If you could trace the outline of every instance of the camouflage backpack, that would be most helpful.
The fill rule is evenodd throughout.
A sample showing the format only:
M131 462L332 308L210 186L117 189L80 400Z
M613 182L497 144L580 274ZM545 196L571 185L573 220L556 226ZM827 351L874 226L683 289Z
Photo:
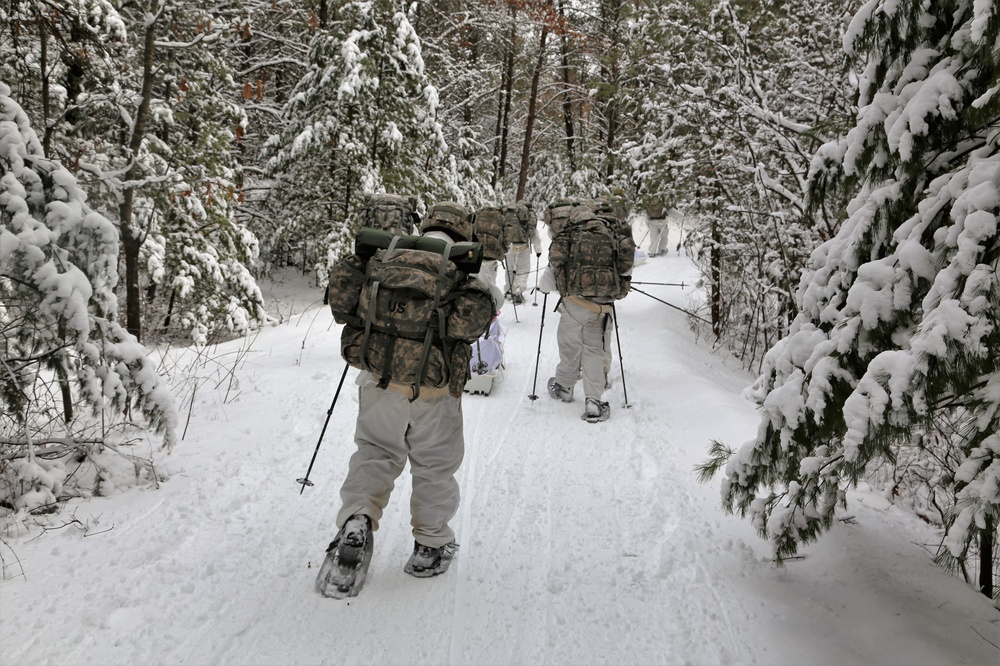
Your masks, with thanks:
M665 207L663 199L656 196L647 203L646 210L647 217L652 220L659 220L665 218Z
M412 235L416 216L412 200L407 197L391 194L374 194L366 196L365 205L360 214L359 226L362 228L379 229L401 235Z
M549 249L549 262L554 268L558 291L564 296L577 296L592 300L605 301L624 298L629 291L631 279L628 274L634 262L635 245L630 225L620 221L612 214L594 211L589 205L575 206L569 218L552 240Z
M453 243L432 238L391 236L376 231L359 235L355 253L336 265L330 276L330 304L337 322L344 324L341 340L341 353L351 366L371 372L383 388L391 383L411 387L413 400L419 396L420 387L448 388L451 395L460 397L468 378L471 343L485 332L494 314L494 304L487 288L477 281L468 279L467 271L478 271L480 245L472 243ZM465 263L458 258L473 252L477 261Z
M533 219L532 213L524 203L514 203L503 206L504 226L504 230L505 236L508 246L512 244L525 244L529 242L530 236L531 223Z
M473 224L473 233L475 240L483 245L483 259L488 260L500 260L505 256L510 244L506 239L504 216L503 210L493 206L486 206L475 212Z
M551 237L556 237L568 221L574 209L585 202L577 198L568 197L559 200L549 205L546 210L543 216L544 223L549 227Z

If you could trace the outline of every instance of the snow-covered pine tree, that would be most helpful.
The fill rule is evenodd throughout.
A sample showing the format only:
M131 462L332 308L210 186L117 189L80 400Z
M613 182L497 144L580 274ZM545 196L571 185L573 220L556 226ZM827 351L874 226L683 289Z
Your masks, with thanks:
M88 420L89 415L120 416L130 411L143 414L153 429L163 433L166 448L173 445L177 420L169 387L157 375L155 366L137 340L117 324L118 234L112 223L90 208L75 178L60 163L47 159L27 116L10 95L10 89L0 81L0 329L0 505L20 512L54 504L63 484L62 460L77 453L88 455L113 442L105 436L112 421Z
M953 478L956 497L946 543L951 556L964 558L973 544L995 535L1000 498L1000 296L998 222L1000 215L1000 5L974 0L871 0L855 16L843 44L860 71L860 102L855 127L839 140L824 145L813 159L810 177L813 210L843 189L854 194L839 233L814 251L796 297L800 310L788 335L770 350L751 393L763 411L757 437L735 452L718 443L701 471L705 477L724 467L723 507L747 517L773 545L778 559L788 556L829 528L848 488L863 478L869 466L892 455L892 444L914 442L933 429L936 419L947 417L955 425L946 437L962 461Z
M241 166L237 158L237 138L248 122L238 102L243 85L236 81L226 53L241 42L244 27L240 15L223 12L217 15L192 2L151 3L149 9L134 6L122 11L134 33L123 56L133 65L127 84L140 102L133 108L129 105L117 116L133 118L122 157L135 153L128 184L103 178L106 188L130 204L118 206L126 252L126 270L136 270L136 284L142 288L144 328L160 333L188 336L199 344L216 335L241 335L266 318L261 294L250 271L257 259L257 238L235 218L235 210L240 198ZM140 246L137 256L131 257L135 242ZM129 322L134 321L130 304ZM147 67L150 58L156 67Z
M438 116L445 140L450 149L445 167L442 172L444 182L440 191L435 193L435 198L457 201L472 209L497 201L491 185L491 147L487 144L493 137L497 97L495 92L500 86L502 55L499 45L507 31L501 27L506 12L498 13L501 6L470 0L462 3L433 2L426 5L414 18L414 27L420 36L428 80L437 90L440 98Z
M0 73L20 82L13 94L37 127L44 127L43 147L50 158L61 160L78 178L92 205L119 226L128 278L123 290L127 326L137 337L150 328L203 341L213 333L242 333L265 316L260 293L249 271L257 252L256 238L233 218L243 171L236 158L237 140L247 121L239 102L242 86L234 80L226 55L231 44L241 42L245 24L227 8L217 16L189 1L128 3L117 10L107 0L84 0L57 8L36 0L22 0L0 9L0 38L8 28L11 40L0 39Z
M407 3L396 0L378 0L340 4L327 25L317 24L309 50L309 67L285 110L286 129L267 142L272 153L267 167L275 182L270 209L279 220L280 234L287 244L303 248L308 264L316 269L320 283L325 283L330 264L348 249L355 230L354 216L366 192L388 191L425 198L439 187L447 149L437 117L437 90L426 81L420 41L406 12Z

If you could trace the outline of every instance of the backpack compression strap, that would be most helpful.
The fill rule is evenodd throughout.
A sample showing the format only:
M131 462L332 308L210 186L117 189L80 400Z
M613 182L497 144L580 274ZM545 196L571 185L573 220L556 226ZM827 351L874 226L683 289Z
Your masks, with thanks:
M445 294L446 277L450 254L453 243L451 240L447 240L441 256L441 262L436 283L433 307L433 314L429 322L422 349L417 369L417 381L411 402L419 397L420 386L426 371L426 365L436 332L440 338L442 333L446 328L444 310L441 306L442 299ZM443 353L445 366L449 377L451 372L449 354Z
M445 330L445 314L441 304L447 281L446 277L450 254L453 244L452 240L446 240L435 288L433 309L434 313L429 321L416 373L416 384L412 387L413 391L411 402L419 398L420 386L426 371L426 365L435 333ZM361 346L363 363L368 364L368 346L379 288L386 258L390 256L395 249L400 236L393 236L378 268L378 275L373 283L368 308L368 313L365 319L365 330ZM392 361L396 337L390 335L390 340L378 384L379 388L386 389L391 379ZM450 373L450 360L446 352L444 360L447 369Z
M385 258L393 252L399 236L394 236L390 242L387 250L377 268L378 272L372 286L371 295L369 299L367 316L365 318L365 331L362 339L361 350L362 361L364 365L368 365L369 340L373 321L375 317L375 310L384 267ZM378 387L384 389L388 386L391 373L391 361L396 339L392 337L386 354L383 367L378 383Z

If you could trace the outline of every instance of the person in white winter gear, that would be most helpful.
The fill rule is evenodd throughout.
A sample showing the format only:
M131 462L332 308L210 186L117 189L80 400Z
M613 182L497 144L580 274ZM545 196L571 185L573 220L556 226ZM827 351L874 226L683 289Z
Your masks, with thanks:
M614 301L627 294L635 246L628 224L601 210L599 206L586 205L574 210L565 226L554 238L549 250L549 266L541 277L539 289L546 293L559 290L561 297L556 309L560 314L557 337L560 359L553 377L548 380L548 390L551 397L568 402L572 401L577 380L582 379L585 401L584 418L591 422L605 421L610 415L610 405L602 399L607 386L610 355L610 329Z
M414 576L425 577L445 572L456 550L455 533L450 524L458 509L460 496L456 474L464 457L464 431L461 387L466 379L460 379L457 396L453 386L434 387L422 381L417 392L410 386L377 380L373 373L364 369L357 378L359 407L354 438L357 449L350 459L347 475L340 490L342 504L335 519L345 543L350 545L350 529L345 534L345 525L359 534L354 541L362 541L377 529L397 478L409 462L412 481L410 507L414 551L404 570ZM421 235L450 242L471 241L472 235L468 212L458 204L444 202L430 208L420 225ZM492 291L492 312L488 312L481 328L484 332L503 299L498 291ZM449 344L469 346L469 342L458 340ZM467 363L463 362L463 374L468 372Z
M537 228L537 217L530 204L520 201L504 208L510 220L512 208L520 220L520 224L509 223L507 227L511 244L506 256L505 268L506 276L506 294L516 306L524 302L524 294L527 290L528 277L531 272L531 255L533 251L537 258L541 253L541 243Z
M668 226L669 218L676 212L665 205L662 198L657 197L650 200L646 208L647 222L650 240L648 253L651 258L666 254L668 250Z

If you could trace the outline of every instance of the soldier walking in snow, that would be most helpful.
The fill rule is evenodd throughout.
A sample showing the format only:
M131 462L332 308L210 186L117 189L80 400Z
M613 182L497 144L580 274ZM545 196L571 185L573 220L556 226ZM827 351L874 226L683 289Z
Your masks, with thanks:
M654 257L662 255L667 253L668 232L667 209L663 202L662 198L656 197L647 204L646 212L650 239L649 250L649 256Z
M471 219L465 208L449 201L432 206L420 225L422 237L406 237L377 232L360 233L354 253L334 267L330 280L331 307L338 322L345 324L341 342L342 354L349 364L359 369L359 407L355 435L356 447L340 492L342 504L335 521L339 529L316 581L323 595L339 598L356 595L363 584L373 547L373 538L395 482L409 461L412 476L411 519L414 549L403 570L419 578L445 573L456 551L455 534L449 523L459 508L459 487L455 477L465 453L461 397L469 374L470 344L486 331L499 305L487 286L471 276L479 270L481 245L472 243ZM381 240L380 249L365 250L365 239Z
M532 271L530 258L532 249L538 257L541 252L540 240L537 229L537 218L532 207L524 202L520 201L504 207L505 227L505 237L509 247L506 257L506 286L507 295L515 305L523 304L524 300L523 294L527 288L528 275Z
M550 397L571 403L577 378L582 374L585 402L584 419L590 422L604 421L610 417L610 404L602 399L607 383L608 334L613 301L627 296L635 250L635 245L629 225L617 217L606 204L576 206L563 226L554 236L549 248L549 267L543 274L539 288L546 293L557 290L561 296L557 309L560 314L557 336L560 358L555 374L547 381Z

